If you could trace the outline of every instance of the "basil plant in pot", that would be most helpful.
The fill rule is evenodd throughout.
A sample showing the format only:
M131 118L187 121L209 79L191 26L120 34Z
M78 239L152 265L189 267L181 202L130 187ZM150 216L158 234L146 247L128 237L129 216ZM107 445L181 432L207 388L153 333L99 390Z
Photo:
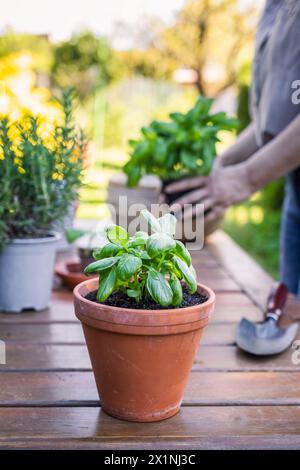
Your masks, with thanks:
M59 237L52 229L53 223L62 220L68 211L71 203L76 199L78 189L81 183L82 159L85 143L83 133L74 126L72 105L73 99L73 90L64 90L59 101L62 116L60 121L54 124L29 114L13 123L6 117L0 117L0 198L1 202L0 213L0 311L19 312L25 309L43 310L48 306L51 292L56 243Z
M131 421L157 421L170 417L179 411L183 394L197 349L204 329L214 308L215 296L212 290L196 281L196 274L191 262L191 256L182 242L174 239L176 219L173 215L167 214L157 219L146 210L141 212L153 231L151 236L141 230L130 237L123 227L112 225L107 228L108 243L94 252L95 261L85 269L86 274L99 273L99 281L94 278L81 283L74 290L75 313L82 323L100 398L102 408L108 413L116 417Z
M132 188L136 187L143 175L150 174L159 177L162 182L163 188L169 183L186 178L196 176L206 176L210 174L214 160L217 154L216 145L220 140L220 131L234 131L237 127L237 119L228 116L225 112L212 113L213 99L200 96L192 109L185 113L174 112L169 115L170 120L166 122L155 120L141 130L141 139L129 141L132 148L130 159L123 169L127 176L128 186ZM189 190L188 184L184 191L170 194L164 194L166 204L170 204ZM212 232L215 227L205 227L207 234Z

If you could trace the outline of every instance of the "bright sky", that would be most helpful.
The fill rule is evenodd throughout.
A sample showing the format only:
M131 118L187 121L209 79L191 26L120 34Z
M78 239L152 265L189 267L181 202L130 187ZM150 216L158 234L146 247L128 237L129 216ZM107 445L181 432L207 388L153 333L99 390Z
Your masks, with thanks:
M171 20L173 13L183 5L184 0L72 0L0 0L0 30L7 26L11 26L16 32L25 32L49 34L53 40L60 40L68 37L75 31L79 29L90 29L99 34L109 34L112 30L115 23L121 20L130 23L135 23L142 15L154 15L166 20Z

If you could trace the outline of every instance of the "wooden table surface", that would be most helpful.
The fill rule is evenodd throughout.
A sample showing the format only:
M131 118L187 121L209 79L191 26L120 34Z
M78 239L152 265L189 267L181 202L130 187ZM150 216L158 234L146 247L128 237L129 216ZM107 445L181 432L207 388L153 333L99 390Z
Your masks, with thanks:
M213 237L206 248L193 254L200 281L212 287L218 296L215 313L206 331L195 361L180 413L174 417L159 423L148 424L130 423L114 419L101 411L91 367L80 324L74 316L71 293L61 289L54 291L50 310L38 313L30 312L20 314L0 314L0 339L6 342L7 364L0 366L0 448L59 449L167 449L300 448L300 365L293 365L290 350L277 357L256 358L241 352L235 347L235 331L238 320L243 316L253 320L259 320L263 317L261 307L272 280L248 256L234 245L229 238L220 232Z

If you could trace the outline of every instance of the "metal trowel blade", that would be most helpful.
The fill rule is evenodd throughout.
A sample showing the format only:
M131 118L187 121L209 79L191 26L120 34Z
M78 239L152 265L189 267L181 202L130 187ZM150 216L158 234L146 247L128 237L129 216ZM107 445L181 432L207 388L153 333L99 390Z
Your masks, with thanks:
M292 343L297 335L298 327L297 323L289 325L287 328L279 328L276 322L272 319L268 319L261 323L256 324L244 318L243 318L238 325L236 342L241 349L255 355L271 355L280 353L287 349Z

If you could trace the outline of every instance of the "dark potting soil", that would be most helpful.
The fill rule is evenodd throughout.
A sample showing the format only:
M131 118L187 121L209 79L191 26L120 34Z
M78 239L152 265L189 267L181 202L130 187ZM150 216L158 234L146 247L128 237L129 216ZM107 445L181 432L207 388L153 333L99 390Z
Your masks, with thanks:
M175 309L171 306L167 307L163 307L156 303L150 298L147 298L142 301L137 303L135 299L129 297L122 292L114 292L108 299L102 303L106 305L117 307L132 309L154 310L169 309ZM183 300L179 307L175 308L182 308L200 304L205 302L208 298L206 296L202 295L197 292L193 294L189 294L187 287L183 287ZM86 299L94 302L99 303L96 297L97 291L94 291L87 294Z

